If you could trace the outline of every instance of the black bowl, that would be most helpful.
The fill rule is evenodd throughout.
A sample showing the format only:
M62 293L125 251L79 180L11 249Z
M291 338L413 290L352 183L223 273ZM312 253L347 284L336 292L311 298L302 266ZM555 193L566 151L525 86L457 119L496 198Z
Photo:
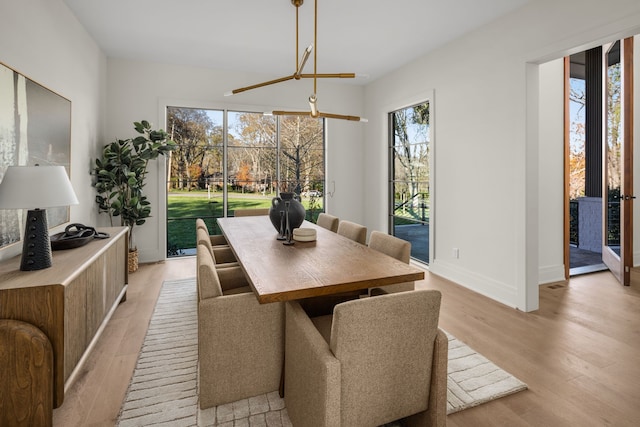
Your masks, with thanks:
M75 248L80 247L88 243L95 238L92 234L88 236L72 237L66 236L65 238L66 232L61 232L50 236L51 246L52 250L63 250Z

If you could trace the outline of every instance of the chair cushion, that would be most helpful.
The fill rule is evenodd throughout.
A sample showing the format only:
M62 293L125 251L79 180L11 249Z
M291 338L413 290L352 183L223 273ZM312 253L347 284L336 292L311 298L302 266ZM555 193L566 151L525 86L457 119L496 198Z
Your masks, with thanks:
M228 295L232 295L246 293L251 293L252 289L248 286L244 286L242 287L234 288L223 291L223 295L227 296Z
M233 252L229 246L215 246L211 248L215 263L218 264L237 262L237 261Z
M217 246L228 245L228 243L226 239L223 235L209 235L209 238L212 246Z
M232 267L218 268L216 267L216 271L221 288L223 290L223 294L227 294L231 289L249 286L249 284L243 271L239 266Z

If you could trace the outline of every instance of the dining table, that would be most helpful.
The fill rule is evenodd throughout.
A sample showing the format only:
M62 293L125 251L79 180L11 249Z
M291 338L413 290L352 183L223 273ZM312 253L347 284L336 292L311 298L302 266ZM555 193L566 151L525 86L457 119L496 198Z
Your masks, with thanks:
M278 240L278 232L267 215L217 218L218 224L259 302L266 303L295 300L362 290L375 287L420 280L426 276L424 270L401 261L305 220L300 228L307 228L316 230L316 239L312 241L286 241Z

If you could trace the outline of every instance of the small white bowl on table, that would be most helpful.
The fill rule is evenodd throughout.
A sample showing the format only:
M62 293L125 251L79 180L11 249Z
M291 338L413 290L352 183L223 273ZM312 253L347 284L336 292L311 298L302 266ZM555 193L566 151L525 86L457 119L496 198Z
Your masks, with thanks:
M315 229L302 227L303 228L297 228L293 230L293 240L301 242L311 242L316 240L316 236L317 234Z

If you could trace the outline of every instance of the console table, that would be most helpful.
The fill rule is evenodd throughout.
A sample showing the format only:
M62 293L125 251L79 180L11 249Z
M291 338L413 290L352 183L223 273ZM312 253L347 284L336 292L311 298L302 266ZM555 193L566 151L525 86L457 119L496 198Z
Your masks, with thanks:
M128 240L126 227L99 228L99 231L109 233L111 237L107 239L95 239L82 247L53 252L53 264L50 268L34 271L19 271L20 256L0 262L0 319L10 319L22 321L33 325L40 329L50 341L53 352L53 405L57 408L63 403L65 390L70 386L81 366L120 301L125 300L128 280Z

